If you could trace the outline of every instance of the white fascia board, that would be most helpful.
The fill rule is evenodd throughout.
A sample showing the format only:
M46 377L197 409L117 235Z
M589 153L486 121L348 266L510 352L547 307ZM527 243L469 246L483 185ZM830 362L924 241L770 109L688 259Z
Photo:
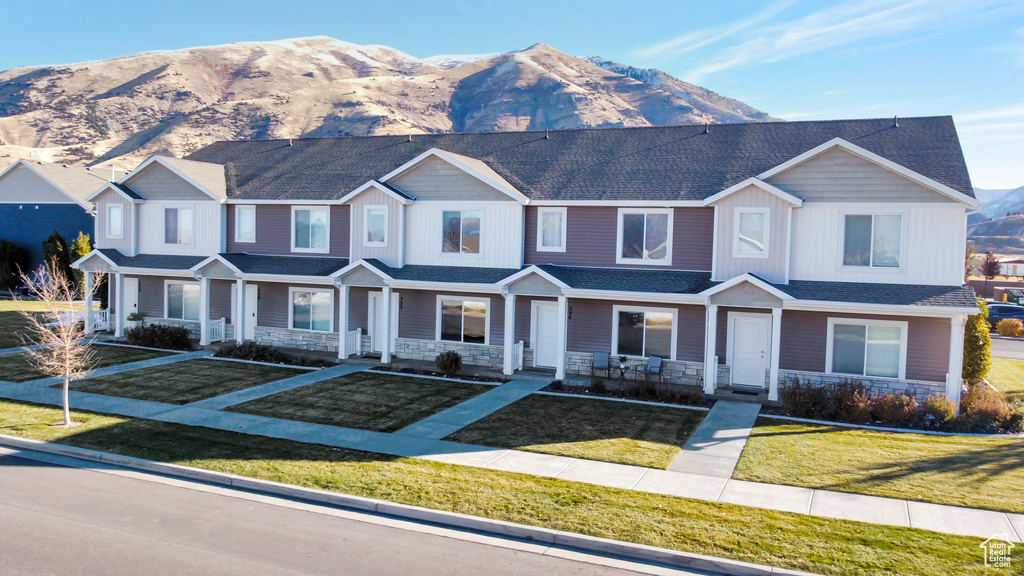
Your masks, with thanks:
M114 190L118 194L122 196L133 204L138 204L144 202L141 199L133 198L129 196L111 182L108 182L104 184L96 191L86 198L86 202L93 202L96 197L100 195L108 189Z
M711 205L749 186L754 186L764 191L774 195L786 202L795 206L802 206L803 199L795 196L758 178L751 177L724 190L707 198L704 202L705 205Z
M525 204L530 201L526 196L517 190L496 181L472 168L439 148L431 148L378 179L382 182L386 182L410 170L429 158L434 157L441 159L504 194L512 198L521 204Z
M219 262L237 274L242 274L241 270L222 257L218 254L214 254L204 260L190 269L194 272L198 273L199 272L210 264L215 262Z
M553 284L564 290L570 289L571 287L535 265L531 266L513 274L495 283L500 286L506 286L531 274L536 274L547 280Z
M330 277L324 276L283 275L265 274L239 274L238 278L248 281L298 285L299 284L308 285L310 284L315 285L334 286Z
M698 305L705 306L709 298L700 294L681 294L636 292L586 289L569 289L564 291L565 296L570 298L604 300L611 300L623 302L641 301L645 302Z
M96 257L100 258L109 264L112 270L113 269L117 268L116 264L101 252L96 249L94 249L88 253L69 265L75 269L80 269L80 266L89 260Z
M713 295L729 289L743 283L749 283L779 298L784 301L794 301L795 299L790 295L777 289L759 278L747 273L745 273L706 290L699 294L709 297Z
M493 284L465 283L441 282L415 281L389 280L385 283L395 289L401 288L437 291L452 292L492 293L496 294L500 293L500 286Z
M944 307L880 304L864 304L840 302L802 300L791 300L783 303L783 308L789 310L814 311L853 314L873 314L907 316L948 317L967 315L976 315L980 311L976 308Z
M683 200L651 201L645 200L641 201L617 200L530 200L529 205L543 207L550 206L554 207L573 206L604 207L632 207L655 208L698 207L705 207L706 203L702 200Z
M327 276L332 281L344 276L353 271L360 268L368 270L375 274L385 281L389 281L393 279L382 271L360 259Z
M85 203L91 201L91 197L87 198L84 202L77 199L66 192L63 188L59 186L33 167L31 163L23 159L20 159L9 166L0 173L0 180L10 171L19 166L24 166L30 169L33 173L44 181L52 186L71 200L72 202L81 206L88 211L92 208ZM11 204L58 204L50 201L46 203L39 202L23 201L25 202L7 202Z
M172 269L130 268L132 267L116 267L113 271L117 273L144 276L164 276L180 278L196 278L191 269L186 270Z
M330 199L318 200L308 199L276 200L246 199L248 198L232 198L223 202L226 204L254 205L313 205L317 206L334 205L342 205L341 201L337 199Z
M336 202L343 204L347 203L360 194L371 188L376 189L392 197L400 203L404 205L410 204L413 200L397 194L389 188L374 180L370 180L356 189L344 196Z
M863 148L837 137L760 174L756 177L765 180L806 161L828 150L838 147L859 157L889 170L943 195L947 196L972 208L976 209L980 207L979 201L958 191Z
M209 196L214 200L222 203L227 200L216 194L197 182L189 176L178 169L169 163L163 160L161 156L157 155L152 155L134 170L127 174L118 181L118 183L127 185L129 181L143 173L149 166L155 162L168 169L173 173L201 191Z

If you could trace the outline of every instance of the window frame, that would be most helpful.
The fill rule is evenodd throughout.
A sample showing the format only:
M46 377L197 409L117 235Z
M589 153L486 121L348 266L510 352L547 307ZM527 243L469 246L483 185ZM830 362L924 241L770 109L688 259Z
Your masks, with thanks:
M171 205L169 206L164 206L162 211L163 217L162 221L163 225L163 246L169 246L181 247L188 246L196 247L196 209L195 205ZM181 242L181 210L188 210L191 214L191 229L192 237L190 242ZM176 212L177 238L177 242L167 242L167 213L172 210Z
M653 266L671 266L674 222L674 208L619 208L617 215L616 248L615 260L617 264L623 264ZM667 222L666 255L664 259L657 260L641 258L626 258L622 257L624 222L624 216L628 214L666 214L668 218ZM646 239L646 217L645 219L645 241Z
M536 217L537 239L536 252L566 252L567 228L567 207L538 207ZM543 215L547 213L557 213L561 215L561 230L560 245L556 247L543 246Z
M906 379L906 371L908 332L909 323L906 321L829 317L827 321L826 360L825 372L829 375L844 376L851 376L894 381ZM900 327L901 331L900 350L900 357L897 376L893 377L869 375L864 373L857 374L833 372L834 337L834 330L836 325L864 326L866 331L868 326ZM867 363L867 341L865 332L865 359L862 371L866 373Z
M234 224L234 238L236 243L256 243L257 231L257 210L256 205L235 205ZM242 238L239 234L240 211L252 209L253 232L251 239Z
M612 324L611 353L612 357L621 356L618 349L619 341L619 312L634 313L643 313L646 326L646 314L650 312L659 313L668 313L672 315L672 324L670 344L670 357L663 360L675 361L678 347L678 331L679 325L678 320L679 310L674 308L622 305L612 305ZM651 356L638 356L626 354L627 358L638 359L647 359ZM643 351L646 355L646 328L644 332Z
M106 231L106 238L111 239L124 239L124 206L119 203L111 203L106 206ZM110 212L115 208L119 212L117 220L120 228L120 234L114 235L111 231L111 223L113 219Z
M200 302L197 319L183 318L174 318L169 316L169 290L171 285L178 285L194 287L199 291L199 297L202 298L201 282L197 281L171 280L164 280L163 301L164 306L163 313L163 318L169 320L176 320L188 322L201 322L202 316L202 303ZM184 287L183 290L183 295L182 312L184 317Z
M883 211L877 212L857 210L841 210L839 215L843 225L843 232L839 242L839 258L838 262L840 270L846 272L861 272L866 271L886 273L904 272L906 264L904 256L907 252L907 237L906 233L907 213L900 211ZM874 234L875 220L876 216L900 216L899 266L873 266L874 246ZM846 229L846 220L848 216L871 216L871 244L869 248L869 264L865 266L849 265L845 263Z
M367 205L363 207L363 246L368 247L387 247L389 238L389 210L387 205ZM368 240L369 228L369 219L371 211L382 211L384 215L384 228L383 241L379 242L372 242Z
M486 218L486 210L484 206L466 206L464 207L452 207L454 208L441 207L439 216L440 224L440 236L439 249L440 257L445 258L483 258L485 245L484 238L484 234ZM470 253L462 252L462 245L461 222L464 218L463 214L468 211L479 212L480 226L479 245L479 252L475 253ZM444 252L444 216L445 212L460 212L460 251L456 252Z
M320 334L328 334L335 332L335 303L334 296L335 290L330 288L322 288L295 286L289 286L288 293L288 322L287 329L295 331L306 332ZM310 322L310 328L294 328L294 293L312 293L327 293L330 299L329 326L327 330L317 330L312 328L312 315Z
M457 344L470 345L481 345L477 343L465 342L465 302L482 302L485 306L485 322L484 341L482 345L489 345L490 341L491 315L491 298L487 297L481 297L460 295L442 294L437 294L436 301L435 340L439 342L457 342L450 340L442 340L442 301L460 301L463 305L462 340L458 341Z
M329 205L293 205L291 208L290 233L291 242L290 246L293 253L307 253L326 254L330 252L331 242L331 210ZM326 212L325 249L309 248L301 248L296 246L296 232L295 228L296 216L297 211L312 211L315 210L323 210ZM310 243L312 247L312 231L310 234ZM312 214L310 220L312 223Z
M745 207L741 208L736 208L734 212L733 233L733 258L748 258L765 259L769 258L770 246L771 209L767 207ZM759 253L755 252L744 252L740 251L740 225L743 214L762 214L764 217L763 251Z

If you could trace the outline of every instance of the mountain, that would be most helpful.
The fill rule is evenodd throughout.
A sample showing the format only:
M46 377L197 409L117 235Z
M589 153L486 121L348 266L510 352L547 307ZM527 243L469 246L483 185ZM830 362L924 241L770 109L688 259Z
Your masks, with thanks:
M1013 214L1024 211L1024 186L1015 189L1003 190L993 190L975 189L976 198L982 203L980 213L988 218L999 218L1009 214Z
M1024 254L1024 215L1011 215L968 225L968 240L975 243L975 252L982 253L990 250L1000 255L1015 255Z
M417 58L385 46L352 44L324 36L271 42L255 42L139 54L73 65L20 68L0 72L0 165L22 157L57 162L113 163L126 167L155 152L184 155L217 140L508 130L529 130L776 120L745 104L682 81L657 70L643 70L595 58L575 58L541 43L513 53Z

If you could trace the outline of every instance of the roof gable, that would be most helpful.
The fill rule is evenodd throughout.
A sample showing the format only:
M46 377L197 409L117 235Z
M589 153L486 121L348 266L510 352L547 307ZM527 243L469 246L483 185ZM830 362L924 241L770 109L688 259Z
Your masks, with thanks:
M389 185L423 200L452 200L477 199L512 200L525 203L527 198L507 181L482 161L462 155L438 149L432 148L379 179Z
M224 166L218 164L199 162L159 156L151 156L134 171L120 180L119 184L128 185L147 199L192 199L221 201L226 199L226 184ZM182 180L187 186L181 186Z
M88 200L91 193L106 180L84 167L58 164L46 164L34 163L23 160L18 160L0 172L0 202L48 203L77 204L88 210L90 206ZM32 196L25 196L26 192Z
M801 206L803 202L802 199L789 193L758 178L749 178L741 182L706 199L705 204L710 206L715 204L734 194L738 193L752 186L769 193L777 197L783 201L795 206Z

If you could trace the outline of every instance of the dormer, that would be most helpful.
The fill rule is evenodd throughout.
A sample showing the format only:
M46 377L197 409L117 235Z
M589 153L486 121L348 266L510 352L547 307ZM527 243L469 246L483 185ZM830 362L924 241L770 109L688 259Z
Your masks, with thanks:
M138 255L139 232L137 224L138 216L138 207L144 199L140 195L125 185L109 181L87 198L94 203L96 213L95 230L93 235L96 249L115 249L128 256Z

